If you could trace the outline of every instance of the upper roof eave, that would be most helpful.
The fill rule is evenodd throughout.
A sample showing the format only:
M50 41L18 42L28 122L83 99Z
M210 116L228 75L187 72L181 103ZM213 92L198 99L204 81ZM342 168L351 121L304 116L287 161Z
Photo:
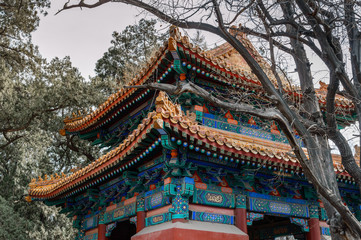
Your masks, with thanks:
M202 50L199 46L194 46L189 40L187 36L182 36L177 28L173 27L170 30L170 37L176 41L179 49L181 48L197 58L204 59L211 68L216 68L237 80L231 80L232 84L233 83L244 84L258 88L262 86L256 76L250 71L238 68L230 64L226 60L223 56L233 49L227 42L217 48L225 48L220 52L218 52L214 49L207 51ZM118 92L113 94L93 112L83 117L76 117L76 119L65 119L65 130L72 132L76 132L84 130L96 124L98 120L106 114L119 103L129 98L136 90L131 88L121 88ZM138 75L130 81L129 86L139 85L143 84L157 67L161 60L168 51L169 42L165 42L164 45L159 48ZM262 68L266 70L267 74L277 86L277 82L274 78L269 65L255 48L245 34L241 34L239 38L242 43L247 47L251 54L255 58ZM354 108L352 101L342 96L336 96L335 104L342 109L351 110ZM302 96L300 90L285 84L285 89L288 94ZM324 90L320 91L315 91L321 105L325 104L325 97ZM229 84L230 80L220 74L218 79ZM325 89L322 84L321 89Z
M198 124L192 116L184 115L179 106L174 104L169 100L164 92L161 92L156 100L157 110L150 113L126 139L116 148L85 167L68 176L63 175L61 178L48 180L40 182L32 181L29 185L30 188L29 193L29 197L50 199L66 193L71 189L84 183L89 180L97 177L111 167L119 163L134 149L134 145L138 143L148 131L154 128L162 128L167 125L174 130L180 129L189 136L193 137L218 149L222 149L230 152L262 159L280 164L300 167L297 159L289 154L290 148L287 144L279 143L276 147L269 144L260 144L259 139L250 137L247 139L236 134L225 133L224 131L203 126ZM334 170L338 173L344 173L345 171L342 165L338 161L334 163Z

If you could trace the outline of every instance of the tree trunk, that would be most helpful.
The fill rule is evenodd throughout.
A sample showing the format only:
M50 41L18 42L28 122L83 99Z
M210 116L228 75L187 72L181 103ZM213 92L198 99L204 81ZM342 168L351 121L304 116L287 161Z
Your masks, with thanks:
M321 112L318 100L315 94L313 79L310 67L311 65L307 57L307 55L302 43L295 39L290 39L290 43L294 52L293 57L295 61L303 95L303 102L299 107L301 112L303 111L307 114L309 119L315 122L320 126L325 126ZM316 134L312 134L312 141L308 141L308 138L304 139L304 142L307 148L309 156L309 165L311 170L325 187L332 191L341 202L341 198L336 179L336 175L334 170L332 157L327 137ZM329 220L332 239L354 239L349 237L355 235L352 230L345 225L336 209L324 198L319 193L319 196L324 204ZM287 1L281 4L285 19L292 19L294 16L294 10L290 2ZM298 35L297 30L291 25L286 25L287 29L287 32L293 35ZM346 238L345 233L350 236Z

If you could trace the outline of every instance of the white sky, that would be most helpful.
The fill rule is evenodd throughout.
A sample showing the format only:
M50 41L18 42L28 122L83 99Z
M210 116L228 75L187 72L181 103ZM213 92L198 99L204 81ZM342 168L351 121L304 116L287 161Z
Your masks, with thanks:
M83 76L87 78L89 75L94 76L94 70L96 62L110 46L111 35L113 31L121 31L128 25L136 23L141 17L135 17L139 12L136 8L128 6L124 4L116 3L109 3L94 9L72 9L62 12L55 16L55 12L63 6L65 0L52 1L51 9L48 10L48 15L41 18L40 25L38 29L33 33L33 43L39 46L40 54L49 60L55 57L62 58L66 56L70 56L74 66L78 67Z
M83 8L83 10L76 8L64 11L57 15L54 14L60 9L67 0L52 0L52 5L48 12L49 13L46 17L42 17L38 29L33 34L33 43L39 46L40 54L49 60L55 57L62 58L66 56L70 56L74 66L78 68L86 79L89 75L94 76L94 70L96 62L110 46L111 36L113 31L122 31L127 26L135 23L145 16L139 9L122 3L110 2L96 8L90 9ZM312 67L317 84L319 80L327 81L328 76L325 77L323 72L319 70L325 69L319 60L310 56L313 63ZM216 36L205 32L201 32L205 37L209 48L213 47L216 42L218 46L224 41ZM188 31L192 37L195 31ZM147 14L147 18L154 17L150 14ZM167 26L163 24L163 29Z
M67 10L55 15L58 10L61 9L66 0L53 0L47 16L41 18L40 24L38 28L33 34L33 44L38 45L41 55L49 60L55 57L62 58L66 56L70 56L74 66L77 67L85 78L95 75L94 70L96 61L101 58L110 46L113 31L122 31L126 26L134 24L140 20L144 15L137 8L120 3L108 3L96 8L90 9L82 9L76 8ZM216 37L207 35L207 43L213 46L215 42L220 43L220 39ZM154 17L148 13L147 18Z
M134 24L144 16L137 8L120 3L108 3L93 9L82 9L76 8L64 11L57 15L54 14L62 7L66 0L53 0L47 16L41 18L40 25L37 30L33 34L33 43L39 46L40 53L50 61L54 57L62 58L66 56L70 56L73 66L77 67L85 78L95 75L94 70L96 62L110 46L111 36L113 31L122 31L128 25ZM214 43L221 44L222 40L218 37L204 33L209 47L213 47ZM313 70L316 72L323 69L317 60L314 60ZM315 77L323 80L323 72L318 72L319 76ZM358 140L353 139L351 145ZM148 14L147 18L153 17ZM353 136L348 136L349 140ZM345 135L351 135L349 132Z

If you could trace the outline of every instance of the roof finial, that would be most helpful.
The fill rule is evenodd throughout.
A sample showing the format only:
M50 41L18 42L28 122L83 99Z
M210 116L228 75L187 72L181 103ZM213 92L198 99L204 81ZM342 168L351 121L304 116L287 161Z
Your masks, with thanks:
M321 81L319 82L320 86L320 90L325 91L327 91L328 86L329 85Z
M170 37L175 38L179 37L179 28L177 26L174 25L170 26L169 31L169 33Z

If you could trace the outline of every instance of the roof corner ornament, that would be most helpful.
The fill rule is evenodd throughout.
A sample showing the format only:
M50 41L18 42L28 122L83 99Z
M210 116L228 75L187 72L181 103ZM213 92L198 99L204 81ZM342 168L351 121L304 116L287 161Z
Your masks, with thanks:
M175 71L179 74L183 75L184 77L181 78L185 79L185 73L187 72L185 68L182 66L181 59L178 52L177 40L175 39L179 39L179 32L178 28L171 28L175 26L171 26L170 31L170 36L168 40L168 49L171 53L174 60L173 63L173 67Z
M176 40L172 37L169 37L168 42L168 50L171 52L174 59L180 59L178 54L177 51L177 44Z
M173 25L171 27L170 25L169 31L170 37L176 38L180 36L179 29L177 26Z
M170 114L170 116L183 116L183 113L180 106L176 104L175 104L169 99L167 95L164 91L160 91L160 92L155 101L156 111L157 111L157 115L161 113L163 112L161 111L168 112L166 115Z
M323 91L327 91L328 86L329 85L321 81L319 82L320 86L320 90Z
M60 128L59 133L61 136L65 136L66 134L66 130L65 129L61 129Z

